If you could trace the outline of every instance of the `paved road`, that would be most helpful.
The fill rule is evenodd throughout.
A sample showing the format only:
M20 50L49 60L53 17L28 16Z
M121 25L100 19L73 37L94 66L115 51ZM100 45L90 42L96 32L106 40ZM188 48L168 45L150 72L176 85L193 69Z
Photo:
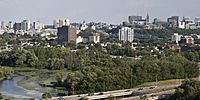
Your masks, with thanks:
M85 97L89 99L90 100L101 99L111 97L109 96L116 97L121 97L129 95L131 95L133 92L139 94L137 93L142 94L150 92L148 91L163 89L172 89L177 87L180 85L169 85L165 86L159 86L152 89L150 89L150 87L139 88L131 89L119 90L113 91L103 92L102 96L100 93L95 93L91 96L88 96L88 94L74 95L70 96L66 96L62 97L63 99L64 100L77 100L81 98L81 97ZM51 99L53 100L57 100L58 97L54 97L54 98ZM140 96L136 96L131 98L135 98L134 100L136 99L137 100L137 98ZM158 92L161 93L163 92Z
M165 91L157 93L147 94L148 99L151 100L157 100L158 98L162 98L163 94L165 95L169 95L174 93L175 91L175 89L172 90L166 91ZM120 100L140 100L140 97L138 96L133 96L135 97L123 98Z

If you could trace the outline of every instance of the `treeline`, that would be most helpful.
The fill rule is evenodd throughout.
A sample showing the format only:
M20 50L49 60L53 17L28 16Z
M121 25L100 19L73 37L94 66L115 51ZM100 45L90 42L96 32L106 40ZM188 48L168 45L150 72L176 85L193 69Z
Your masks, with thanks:
M182 55L186 58L191 61L199 62L200 60L200 51L197 51L191 50L189 51L183 52Z
M76 65L73 65L76 59L75 57L72 57L76 54L72 52L71 53L69 49L58 47L59 48L55 47L50 48L46 47L31 47L29 48L24 49L20 48L14 48L13 50L9 51L4 51L0 53L0 65L4 66L21 67L32 67L40 69L46 68L44 69L57 70L67 68L71 69L68 66L72 67Z
M80 55L87 55L83 57L86 59L82 65L84 65L78 71L68 74L65 76L59 77L58 80L57 86L65 87L69 93L74 94L93 92L105 91L122 89L135 87L136 86L142 83L146 82L150 82L158 80L163 80L181 78L188 78L197 77L199 73L198 69L198 64L187 60L183 57L179 55L174 54L169 56L160 58L161 59L156 59L147 57L146 58L139 61L131 60L133 59L123 58L111 58L106 54L102 52L97 51L93 50L89 50L81 53Z
M106 52L103 48L98 45L90 46L90 49L85 49L77 50L76 52L66 48L60 47L33 47L27 48L21 49L23 48L17 48L10 51L5 51L0 53L0 65L4 66L23 67L32 67L40 69L59 70L68 69L70 72L60 75L58 74L56 87L64 87L70 94L74 94L94 92L123 89L135 87L135 86L145 82L150 82L158 80L163 80L181 78L186 78L186 77L190 78L198 76L199 72L198 64L194 62L189 61L180 55L176 54L167 55L160 58L154 58L149 56L145 57L141 60L137 61L132 59L126 58L111 58L109 53Z
M181 35L197 34L200 34L200 29L193 29L195 30L189 29L182 29L177 28L173 29L150 29L152 30L146 29L140 29L136 30L138 29L135 30L136 36L140 35L138 36L142 35L146 36L150 35L157 38L162 38L166 39L170 38L173 33L179 33Z
M200 81L190 80L185 80L182 85L177 88L175 92L171 97L165 99L168 100L200 100Z

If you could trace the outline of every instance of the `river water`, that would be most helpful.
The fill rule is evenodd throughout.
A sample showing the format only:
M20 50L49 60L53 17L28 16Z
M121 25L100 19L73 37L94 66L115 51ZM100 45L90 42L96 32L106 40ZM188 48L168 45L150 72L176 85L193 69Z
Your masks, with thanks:
M0 92L4 95L6 95L14 98L20 100L30 98L36 98L34 99L38 100L42 98L42 93L37 91L31 90L27 90L21 87L17 86L17 82L25 78L24 76L14 76L12 79L8 80L6 80L0 81Z

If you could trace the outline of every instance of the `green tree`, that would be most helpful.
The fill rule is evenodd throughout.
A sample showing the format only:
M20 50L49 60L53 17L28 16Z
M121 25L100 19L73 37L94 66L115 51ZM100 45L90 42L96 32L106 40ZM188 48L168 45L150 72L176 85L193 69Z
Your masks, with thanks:
M52 98L52 95L48 92L46 92L42 94L42 99L48 100L46 99Z
M0 92L0 100L3 100L3 96Z
M200 98L200 83L199 81L191 80L185 80L182 85L177 88L175 92L169 99L170 100L199 100Z

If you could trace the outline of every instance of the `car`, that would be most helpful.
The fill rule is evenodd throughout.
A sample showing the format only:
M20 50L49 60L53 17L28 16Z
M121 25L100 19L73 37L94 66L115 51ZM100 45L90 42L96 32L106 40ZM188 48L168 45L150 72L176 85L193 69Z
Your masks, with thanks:
M88 96L93 96L95 94L93 93L88 93Z
M143 90L143 88L139 88L138 90L141 91L139 90Z
M58 97L57 100L66 100L64 98L60 97Z
M151 95L151 97L156 97L156 95Z
M124 92L133 92L131 90L127 90Z
M133 91L131 94L131 96L137 96L145 94L146 93L140 92Z
M153 86L148 89L153 89L157 87L158 86Z
M151 87L148 89L154 89L156 87Z
M101 92L97 95L103 95L103 92Z

